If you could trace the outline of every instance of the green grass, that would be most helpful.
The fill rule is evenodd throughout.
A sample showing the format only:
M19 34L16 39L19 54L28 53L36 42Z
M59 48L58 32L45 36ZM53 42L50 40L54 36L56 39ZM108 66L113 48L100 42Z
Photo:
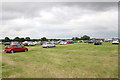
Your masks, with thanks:
M96 45L84 43L76 43L74 44L60 45L56 45L56 47L52 48L42 48L42 46L40 45L29 47L28 46L29 50L28 52L18 52L13 54L9 53L7 54L3 52L2 57L3 57L3 61L2 66L3 72L2 77L17 78L117 78L118 76L118 45L113 45L110 43L103 43L103 45ZM4 49L4 46L3 47Z
M2 78L2 46L0 44L0 78Z

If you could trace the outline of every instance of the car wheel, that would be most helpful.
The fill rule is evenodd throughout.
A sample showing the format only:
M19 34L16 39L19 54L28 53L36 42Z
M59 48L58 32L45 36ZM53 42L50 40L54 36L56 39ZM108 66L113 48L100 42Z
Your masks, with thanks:
M25 49L24 52L27 52L28 50L29 49Z
M9 51L12 53L14 53L14 50Z

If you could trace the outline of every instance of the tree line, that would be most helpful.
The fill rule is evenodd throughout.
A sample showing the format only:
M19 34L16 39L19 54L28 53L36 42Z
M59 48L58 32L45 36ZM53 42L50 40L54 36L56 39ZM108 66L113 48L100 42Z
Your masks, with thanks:
M2 42L11 42L12 41L24 42L24 41L59 41L59 40L65 41L66 39L47 39L46 37L43 37L39 39L31 39L30 37L20 38L19 37L15 37L14 39L10 39L9 37L6 37L4 39L1 39ZM76 41L76 40L90 40L90 37L86 35L83 36L81 37L73 37L72 39L69 39L70 40ZM67 40L68 40L68 39Z

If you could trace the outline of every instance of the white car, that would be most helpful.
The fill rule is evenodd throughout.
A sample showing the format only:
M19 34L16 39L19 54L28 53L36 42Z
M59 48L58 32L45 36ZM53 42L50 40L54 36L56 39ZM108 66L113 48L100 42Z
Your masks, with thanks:
M119 42L120 41L116 40L111 43L113 44L119 44Z
M35 43L32 42L28 42L28 46L35 46Z
M67 42L61 41L60 44L61 45L67 44Z
M40 44L40 42L36 41L32 42L36 45Z
M51 43L43 43L42 47L44 48L55 47L55 44Z

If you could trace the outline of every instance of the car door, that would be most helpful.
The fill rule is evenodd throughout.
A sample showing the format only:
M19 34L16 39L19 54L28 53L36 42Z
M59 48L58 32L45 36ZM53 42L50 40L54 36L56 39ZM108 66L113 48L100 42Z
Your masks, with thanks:
M13 48L14 51L19 51L19 47L16 45L14 45Z
M51 42L50 47L53 47L53 44Z
M48 46L51 47L51 43L49 43Z
M18 52L19 51L23 51L24 49L21 45L17 45Z

